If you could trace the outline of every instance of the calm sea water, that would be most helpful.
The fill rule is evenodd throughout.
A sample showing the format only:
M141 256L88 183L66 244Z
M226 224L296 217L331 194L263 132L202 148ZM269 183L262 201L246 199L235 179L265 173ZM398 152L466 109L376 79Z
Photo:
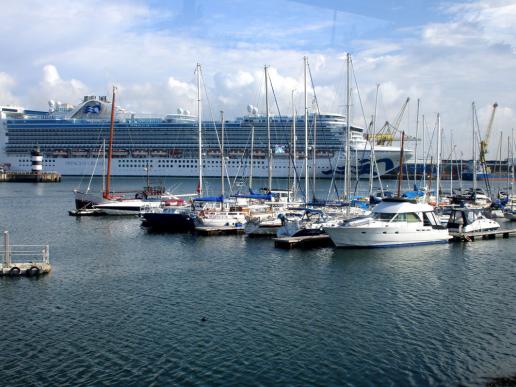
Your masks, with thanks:
M141 228L138 218L72 218L66 212L74 205L71 191L80 181L71 177L58 184L0 184L0 226L11 231L12 243L50 243L52 274L38 278L0 278L1 323L0 378L2 385L287 385L480 385L492 377L514 375L516 368L516 238L460 244L373 250L342 250L333 248L285 251L274 248L271 240L238 236L196 237L192 235L150 234ZM115 186L119 189L144 185L142 179L116 179ZM172 184L182 190L194 190L196 181L185 179Z

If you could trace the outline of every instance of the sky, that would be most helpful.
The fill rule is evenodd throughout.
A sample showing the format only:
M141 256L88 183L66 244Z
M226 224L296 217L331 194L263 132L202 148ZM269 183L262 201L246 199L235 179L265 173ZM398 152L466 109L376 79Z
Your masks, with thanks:
M286 115L292 111L292 90L296 110L303 113L303 57L307 56L320 111L344 113L346 103L346 53L351 53L353 64L352 87L352 119L354 124L364 126L374 113L378 84L377 127L386 121L395 122L405 100L411 98L399 127L415 136L417 99L427 128L427 139L433 134L437 113L441 114L446 157L455 145L455 156L471 157L472 101L476 103L480 128L483 136L494 102L498 103L489 149L489 158L495 158L502 132L504 156L516 116L516 1L362 0L267 0L255 1L233 0L90 0L86 2L59 0L4 0L0 20L0 105L20 105L35 109L47 109L49 99L76 104L86 95L107 95L114 83L118 88L118 105L138 114L162 115L175 112L178 107L196 112L195 65L201 62L206 92L203 96L204 119L218 119L219 111L224 110L226 118L244 115L248 104L256 105L261 113L265 110L263 66L267 64L276 100L271 100L271 112ZM309 106L315 109L313 89L309 87Z

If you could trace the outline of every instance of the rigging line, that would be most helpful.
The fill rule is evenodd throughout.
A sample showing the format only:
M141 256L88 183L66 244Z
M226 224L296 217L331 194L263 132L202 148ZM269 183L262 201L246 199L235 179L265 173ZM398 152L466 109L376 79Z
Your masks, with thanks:
M367 127L367 121L364 110L360 92L359 89L358 83L355 71L354 69L353 60L354 59L350 58L351 70L355 84L359 100L362 114L363 115L364 123L364 127Z
M86 175L86 170L87 166L85 165L82 170L81 178L79 182L79 189L82 185L82 183ZM101 139L104 128L101 124L97 132L97 143ZM92 176L90 179L90 183L91 185L91 180ZM98 148L101 149L102 149L102 147Z
M336 180L337 168L342 155L342 147L339 151L338 156L336 162L335 168L333 168L333 166L331 162L331 158L329 158L330 167L333 172L332 173L332 179L329 187L327 196L327 200L329 200L331 193L332 187L333 187L337 196L336 197L338 201L339 195L336 182Z
M309 75L313 93L314 95L314 99L316 104L317 110L318 115L320 115L320 111L319 107L318 100L316 93L315 85L314 84L310 67L310 65L307 61L308 71Z
M268 78L271 88L272 93L274 98L275 103L278 113L280 122L280 126L283 122L282 116L281 114L276 95L273 85L272 80L270 76L270 73L268 73ZM276 143L277 143L279 138L278 137L276 125L275 124L273 119L272 123L272 127L273 126L276 139ZM286 139L280 139L283 141L289 141Z
M202 80L203 88L208 106L208 108L210 115L210 120L213 125L213 126L217 140L217 143L220 150L222 150L222 147L218 132L216 123L213 117L213 113L210 100L207 91L206 84L202 68L200 68L200 75Z

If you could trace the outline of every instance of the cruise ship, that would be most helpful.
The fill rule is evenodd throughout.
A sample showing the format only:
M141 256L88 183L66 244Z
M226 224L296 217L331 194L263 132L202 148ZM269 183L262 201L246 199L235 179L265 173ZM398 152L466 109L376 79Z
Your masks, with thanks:
M0 162L12 170L29 170L31 166L30 152L38 145L43 155L43 171L57 171L63 175L103 174L102 161L103 145L109 137L111 102L104 96L86 96L77 106L49 101L49 111L38 111L12 107L1 107ZM195 176L198 169L198 126L197 117L182 109L162 117L141 117L117 107L114 129L112 175L123 176ZM248 114L233 120L225 121L224 149L227 174L233 177L245 177L252 171L253 177L268 177L268 152L267 119L254 108L248 105ZM344 146L346 126L346 117L339 114L310 114L308 119L309 129L309 170L312 177L315 164L315 175L321 178L343 177L344 171ZM273 178L286 178L292 169L290 146L293 121L292 117L274 116L270 118ZM219 177L221 168L220 145L221 122L204 120L202 124L203 158L203 175L209 177ZM352 171L355 176L368 177L370 166L371 144L366 140L363 129L353 126L350 135ZM378 173L382 175L398 167L400 155L400 146L383 146L375 145L374 150ZM296 118L296 137L297 141L295 166L298 176L302 175L304 160L304 116ZM405 161L411 157L410 151L405 150ZM315 163L312 152L315 132Z

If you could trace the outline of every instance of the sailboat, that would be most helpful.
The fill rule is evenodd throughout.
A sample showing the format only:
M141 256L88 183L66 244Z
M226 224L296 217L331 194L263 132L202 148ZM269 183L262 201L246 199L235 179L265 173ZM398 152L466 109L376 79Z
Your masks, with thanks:
M113 193L110 188L111 178L111 167L113 151L113 145L115 114L115 106L116 88L114 85L112 98L108 154L107 167L107 171L104 182L104 191L101 193L90 193L88 189L85 193L74 189L74 195L76 208L78 211L74 214L80 214L79 211L90 210L94 210L91 212L109 215L138 215L143 206L160 207L162 200L176 200L179 198L174 195L167 193L163 187L150 187L148 184L143 191L135 193L133 197L128 197L122 194Z

